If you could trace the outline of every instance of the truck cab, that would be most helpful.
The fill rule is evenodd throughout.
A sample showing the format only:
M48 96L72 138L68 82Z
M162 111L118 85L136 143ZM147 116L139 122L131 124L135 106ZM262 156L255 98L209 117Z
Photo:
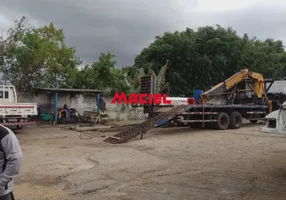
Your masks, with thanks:
M17 95L15 87L12 85L0 85L0 103L17 103Z
M12 85L0 85L0 121L17 121L21 120L26 119L31 116L37 116L38 112L37 111L37 103L19 103L17 97L17 93L15 87Z

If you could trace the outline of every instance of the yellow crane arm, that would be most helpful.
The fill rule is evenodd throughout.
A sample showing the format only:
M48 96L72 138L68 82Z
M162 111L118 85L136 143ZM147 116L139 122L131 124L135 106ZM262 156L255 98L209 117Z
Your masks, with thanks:
M233 75L224 81L212 87L210 90L206 91L200 95L200 101L201 103L205 103L213 96L218 95L216 94L221 94L227 91L243 80L248 77L252 79L253 81L253 89L255 94L258 98L262 98L262 97L264 93L264 88L263 82L264 84L264 79L262 75L258 73L250 72L249 73L248 69L244 69L239 72Z
M264 79L262 75L261 74L252 72L253 73L249 73L249 78L250 76L253 80L253 89L255 94L258 98L262 98L262 97L264 93Z
M225 85L226 89L228 90L234 86L236 84L240 82L246 78L248 74L248 69L245 69L241 70L241 71L237 73L225 80L224 84L225 82Z
M247 77L248 73L248 69L244 69L239 72L233 75L227 79L225 81L218 84L214 86L210 90L206 91L200 95L201 99L200 98L201 103L206 103L209 99L211 96L215 96L216 94L220 94L228 90L233 87L233 86L241 81L246 77Z

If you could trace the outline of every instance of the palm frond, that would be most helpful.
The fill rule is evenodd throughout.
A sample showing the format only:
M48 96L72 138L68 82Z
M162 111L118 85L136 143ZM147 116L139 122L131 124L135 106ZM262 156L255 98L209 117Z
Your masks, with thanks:
M137 76L137 81L140 85L141 80L141 76L142 77L146 75L144 71L144 68L139 68L137 71L136 78Z
M160 93L164 91L164 90L168 88L169 84L167 83L165 83L160 89L159 87L159 92L157 93Z
M161 88L165 85L166 79L166 73L169 61L167 60L166 64L161 68L157 77L156 78L156 84L157 90L158 92L162 90Z

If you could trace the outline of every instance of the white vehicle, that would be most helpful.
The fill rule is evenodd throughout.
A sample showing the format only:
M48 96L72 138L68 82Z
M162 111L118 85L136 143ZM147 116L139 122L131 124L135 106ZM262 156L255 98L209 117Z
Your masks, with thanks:
M188 99L190 98L182 97L167 97L166 100L169 100L173 103L170 103L174 106L183 105L188 105ZM162 102L161 105L164 105Z
M285 137L286 135L286 102L284 102L280 107L280 109L272 112L265 117L267 121L266 122L265 126L262 129L263 132L274 133L278 133Z
M17 126L17 128L21 128L24 125L31 125L36 123L33 121L29 121L30 117L38 115L37 104L35 103L18 103L17 100L17 95L15 87L12 85L0 85L0 124L4 126Z

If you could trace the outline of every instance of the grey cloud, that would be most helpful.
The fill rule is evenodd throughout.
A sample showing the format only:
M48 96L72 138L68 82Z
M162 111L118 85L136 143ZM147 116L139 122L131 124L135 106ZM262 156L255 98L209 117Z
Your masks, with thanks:
M283 25L286 24L286 4L279 4L280 0L273 0L271 4L255 4L247 8L233 11L229 11L221 13L188 13L191 15L200 19L197 23L193 24L188 23L186 24L190 26L212 25L219 24L225 26L231 26L235 30L241 35L247 33L251 36L256 36L260 39L272 38L284 40L286 43L286 27Z
M130 1L126 0L102 0L92 1L84 0L80 1L72 0L59 1L51 0L16 0L12 1L3 1L0 11L10 15L12 18L14 13L21 13L25 14L31 19L36 20L42 24L52 21L59 27L64 29L68 44L76 46L77 53L84 61L90 63L96 59L100 52L111 51L116 53L119 65L128 64L132 64L135 55L145 46L147 42L155 36L176 26L180 21L181 15L179 7L175 7L170 0L159 0L155 1L145 0Z
M193 28L200 26L220 24L224 26L231 26L241 34L245 32L252 36L257 36L262 38L273 37L281 39L285 39L286 31L284 27L285 19L284 8L276 4L269 6L260 6L257 4L249 8L236 11L219 13L202 13L195 11L197 0L158 0L154 1L148 0L80 0L66 0L62 1L54 0L2 0L0 3L0 13L10 17L12 21L23 14L27 15L32 23L38 25L43 25L53 21L57 27L64 29L68 45L76 46L77 54L86 63L90 63L97 59L100 52L112 51L117 55L118 65L128 65L133 64L134 56L139 53L142 48L147 46L149 42L153 40L155 36L166 31L182 30L187 26ZM187 14L186 7L191 8Z
M286 12L285 14L286 7L277 5L276 3L272 5L258 6L253 6L245 10L244 13L234 13L231 18L228 19L228 24L233 24L233 27L237 29L242 32L250 32L253 36L257 36L263 39L270 37L270 38L281 39L285 41L286 37L286 26L285 28L286 20Z

